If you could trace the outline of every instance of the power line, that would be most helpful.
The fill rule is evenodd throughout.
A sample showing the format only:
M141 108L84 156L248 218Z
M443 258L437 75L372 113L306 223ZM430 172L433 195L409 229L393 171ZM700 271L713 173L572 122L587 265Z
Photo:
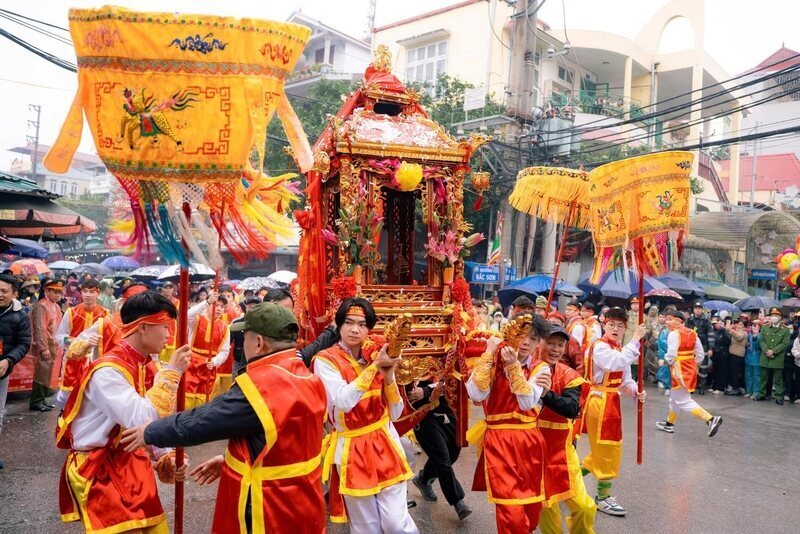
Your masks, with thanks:
M797 67L796 65L785 68L763 77L744 82L729 89L724 89L725 84L771 67L800 57L800 53L736 76L720 82L701 87L697 89L685 92L663 100L651 103L640 108L642 110L662 105L668 102L683 98L697 92L701 92L721 85L724 90L709 96L714 97L773 78ZM562 130L554 130L552 133L568 132L580 129L582 131L591 130L583 127L588 125L595 124L606 121L611 118L618 118L626 116L626 111L622 112L591 121L577 127L573 126ZM661 115L662 112L652 112L633 119L620 121L614 125L627 124L641 121ZM595 127L597 129L604 129L608 125ZM703 101L700 99L689 101L692 103Z
M72 41L59 35L53 33L13 17L5 14L0 9L0 17L20 25L33 31L67 45L72 46Z
M699 124L734 113L745 110L800 92L800 87L791 91L779 93L762 99L756 102L713 115L670 128L664 129L662 133L670 133ZM588 150L584 150L570 154L571 156L604 151L615 146L627 144L636 141L652 138L652 134L647 133L643 135L624 140L620 143L608 142L603 146L593 148ZM705 143L700 143L700 146L705 146Z
M573 134L581 134L604 130L612 126L620 126L639 123L667 115L674 119L691 113L691 106L715 99L722 95L729 95L731 91L741 89L767 81L790 73L800 71L800 63L780 70L765 76L742 83L728 90L722 90L690 101L684 104L676 105L666 109L610 124L606 124L588 128L582 127L588 124L607 121L611 116L578 126L548 132L549 134L566 133L560 137L556 137L555 142L571 138ZM747 97L772 89L768 86L743 95ZM692 93L688 92L654 104L654 105L685 96ZM739 99L730 97L713 105L720 105ZM623 133L630 133L637 128L632 128ZM608 134L599 138L606 137L615 134ZM682 114L677 113L684 110Z
M77 72L77 67L76 65L42 50L22 39L1 28L0 29L0 35L6 38L42 58L60 67L73 72Z
M36 19L19 14L4 9L0 9L0 13L1 12L21 18L27 20L38 23L42 25L50 27L64 31L69 33L69 29L59 26L55 25Z

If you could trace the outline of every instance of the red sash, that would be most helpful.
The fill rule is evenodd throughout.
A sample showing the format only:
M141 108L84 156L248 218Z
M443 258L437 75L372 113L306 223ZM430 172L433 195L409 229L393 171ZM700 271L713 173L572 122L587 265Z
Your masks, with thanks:
M684 326L681 326L675 330L679 335L679 343L677 357L670 367L671 380L673 389L678 389L683 388L691 393L695 391L697 384L697 374L698 370L694 352L697 336L694 331Z

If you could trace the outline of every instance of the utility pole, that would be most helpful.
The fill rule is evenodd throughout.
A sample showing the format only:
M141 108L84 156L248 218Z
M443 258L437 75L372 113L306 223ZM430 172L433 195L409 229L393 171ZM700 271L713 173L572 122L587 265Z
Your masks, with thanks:
M530 143L529 130L532 120L536 43L535 29L537 25L537 12L540 4L539 0L517 0L513 16L512 45L509 74L508 95L508 114L516 118L516 124L512 124L510 133L518 138L526 135L526 141ZM516 229L514 225L524 225L526 221L522 216L514 217L514 211L505 199L501 208L504 212L506 228L502 235L500 280L502 288L505 278L504 267L511 251L515 251L514 257L517 261L518 271L524 275L523 256L521 249L525 240L524 228ZM531 163L526 159L520 162L520 168L524 168ZM512 249L512 239L515 245Z
M757 173L757 160L758 140L754 139L753 159L752 166L751 180L750 201L750 209L754 208L754 198L756 185ZM757 121L753 132L757 135L758 131L759 123Z
M37 176L37 166L38 154L39 138L40 120L41 106L37 105L29 104L29 111L36 111L36 121L28 120L28 126L33 126L35 129L35 136L26 136L28 143L33 143L34 147L31 156L31 172L33 180L38 183Z

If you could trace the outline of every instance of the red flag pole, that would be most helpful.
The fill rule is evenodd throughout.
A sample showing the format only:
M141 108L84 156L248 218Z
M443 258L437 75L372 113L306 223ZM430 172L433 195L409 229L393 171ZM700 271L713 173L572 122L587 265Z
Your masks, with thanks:
M549 292L547 301L548 313L550 307L558 277L559 272L566 241L570 226L572 222L576 208L577 200L573 200L570 205L567 218L564 224L564 228L561 243L557 255L557 259Z
M180 270L179 287L179 311L176 347L181 347L188 343L188 318L189 296L189 268L183 265ZM184 484L181 480L175 482L175 509L174 534L183 534ZM176 410L181 411L185 410L185 373L179 383ZM183 447L177 447L175 461L179 469L184 463L184 451ZM191 207L185 202L182 208L188 221L191 216Z
M637 409L637 464L642 465L643 449L643 402L638 400ZM639 297L638 324L644 323L644 285L642 268L639 262L638 273L638 289ZM645 338L640 339L640 351L638 361L638 375L637 380L639 393L643 392L643 376L644 366Z

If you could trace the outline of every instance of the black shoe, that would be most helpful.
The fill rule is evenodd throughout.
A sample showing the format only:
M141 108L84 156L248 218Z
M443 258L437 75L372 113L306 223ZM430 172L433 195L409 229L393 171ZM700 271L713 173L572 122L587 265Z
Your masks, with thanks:
M413 484L418 488L425 500L429 501L434 502L438 500L438 498L434 492L432 486L432 480L426 483L422 481L422 470L412 479Z
M759 396L761 395L757 396L756 396L754 400L759 401L765 401L766 399L766 397L764 396Z
M44 400L43 405L52 409L55 409L56 407L57 406L46 401L45 402Z
M784 400L781 398L777 398L779 399L775 399L775 403L778 405L784 405Z
M3 469L5 466L4 462L1 459L0 461L0 469Z
M708 437L713 437L717 432L719 428L723 421L720 416L714 416L708 423L709 430L708 431Z
M44 412L48 412L53 410L51 409L54 409L47 405L43 404L38 404L40 405L30 405L29 408L31 411Z
M412 500L407 500L407 509L415 508L417 505L416 501Z
M467 517L473 512L471 508L470 509L463 500L459 500L454 506L456 512L458 516L459 520L463 520Z

